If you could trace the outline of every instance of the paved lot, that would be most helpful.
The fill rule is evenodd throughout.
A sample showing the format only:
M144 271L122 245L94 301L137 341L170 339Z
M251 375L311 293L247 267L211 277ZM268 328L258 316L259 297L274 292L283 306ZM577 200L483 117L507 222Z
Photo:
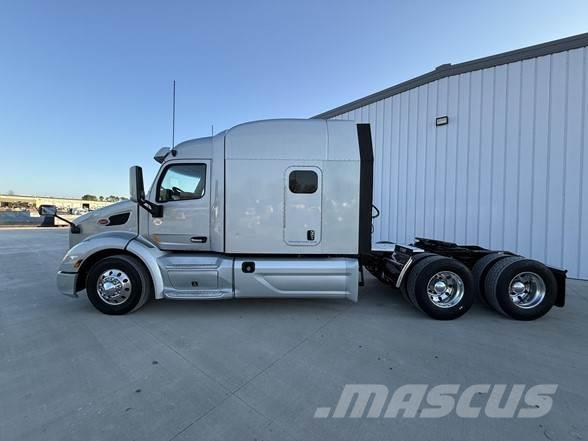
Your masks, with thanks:
M313 300L194 302L154 301L135 314L121 317L108 317L95 311L86 298L72 299L56 293L54 273L67 247L67 233L62 230L0 230L0 440L231 440L328 440L408 439L460 440L588 440L586 413L588 406L588 282L569 281L568 307L554 310L540 321L524 323L508 320L476 304L467 315L454 322L431 321L410 307L397 294L370 277L358 303ZM331 419L313 419L314 410L320 406L335 406L345 383L374 383L387 385L390 390L407 383L459 383L464 387L478 383L558 383L552 412L540 419L463 419L453 415L440 419Z

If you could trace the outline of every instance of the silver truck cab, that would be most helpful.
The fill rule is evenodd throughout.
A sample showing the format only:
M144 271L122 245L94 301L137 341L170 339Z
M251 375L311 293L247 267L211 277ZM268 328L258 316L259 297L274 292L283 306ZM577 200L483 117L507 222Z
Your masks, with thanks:
M269 120L242 124L214 136L186 141L170 149L162 149L154 156L161 166L149 190L144 192L141 168L132 166L130 176L131 200L117 203L79 217L70 231L70 249L61 264L57 279L60 292L74 296L84 289L96 308L107 314L123 314L137 309L150 299L216 299L258 297L309 297L357 299L360 243L368 250L371 244L370 217L360 236L360 205L371 211L371 162L366 166L370 169L369 194L361 195L361 155L357 124L346 121L300 120ZM371 160L371 144L362 147L370 150L367 160Z

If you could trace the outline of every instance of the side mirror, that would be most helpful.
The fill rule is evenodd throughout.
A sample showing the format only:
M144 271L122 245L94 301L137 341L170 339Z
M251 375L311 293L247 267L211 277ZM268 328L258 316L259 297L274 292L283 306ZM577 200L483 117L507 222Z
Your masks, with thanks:
M80 227L72 222L66 218L64 218L57 214L57 207L54 205L40 205L38 208L38 212L40 216L44 216L46 219L41 226L54 226L54 217L59 219L66 223L70 226L70 232L78 235L81 231Z
M130 200L134 202L141 202L145 199L143 180L142 168L138 166L134 166L130 168Z
M143 180L142 168L138 166L134 166L130 168L130 200L137 203L141 207L148 211L153 217L158 218L163 216L163 206L145 200L145 196Z
M38 208L38 212L40 216L56 217L57 213L57 207L53 205L40 205Z

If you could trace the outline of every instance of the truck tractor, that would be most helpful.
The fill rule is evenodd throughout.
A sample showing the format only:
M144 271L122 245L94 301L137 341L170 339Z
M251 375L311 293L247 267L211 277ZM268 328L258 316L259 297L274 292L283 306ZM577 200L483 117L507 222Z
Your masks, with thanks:
M476 297L501 314L517 320L531 320L545 315L553 305L564 306L566 272L506 251L494 251L473 245L462 245L418 237L410 246L385 241L372 244L372 218L378 211L372 204L373 158L370 126L349 121L284 119L248 122L212 136L185 141L171 148L160 148L154 158L161 166L150 188L145 192L141 167L130 168L130 199L87 213L70 223L69 249L58 270L57 283L60 292L76 297L85 290L91 303L102 313L117 315L137 310L151 299L205 300L260 297L277 298L321 298L358 300L358 288L363 285L364 268L384 283L395 287L409 303L434 319L455 319L469 310ZM42 206L39 214L49 216L56 214L53 206Z

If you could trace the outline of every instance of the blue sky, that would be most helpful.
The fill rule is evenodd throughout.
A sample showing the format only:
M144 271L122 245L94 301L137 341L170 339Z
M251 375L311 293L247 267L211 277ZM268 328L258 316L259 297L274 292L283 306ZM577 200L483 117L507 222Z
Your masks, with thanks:
M135 164L144 166L146 181L150 181L158 165L151 159L157 148L171 144L171 81L177 80L176 141L209 135L213 123L216 132L248 120L282 117L308 117L421 74L443 63L456 63L588 31L588 1L526 1L319 1L166 1L0 1L0 192L65 196L128 194L128 167Z

